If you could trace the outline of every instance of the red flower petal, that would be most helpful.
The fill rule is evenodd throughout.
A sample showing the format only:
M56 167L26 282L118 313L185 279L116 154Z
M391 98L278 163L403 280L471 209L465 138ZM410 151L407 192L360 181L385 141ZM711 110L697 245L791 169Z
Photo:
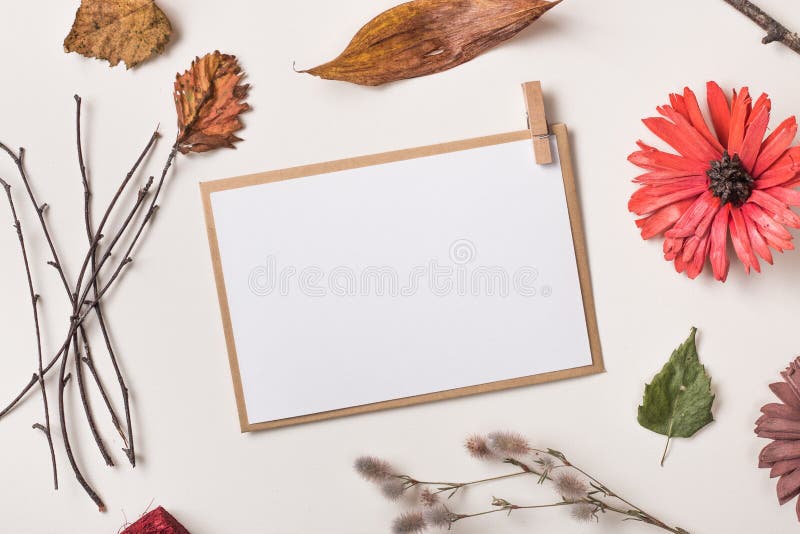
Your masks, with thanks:
M744 140L746 125L746 121L750 110L751 102L748 88L744 87L739 94L734 93L734 97L731 109L730 131L728 143L728 152L732 155L740 153L741 147Z
M649 216L636 221L637 225L641 228L641 236L645 241L662 233L673 225L693 202L690 198L664 207Z
M686 112L691 123L694 127L711 145L715 150L721 154L724 149L718 138L711 132L700 109L695 93L687 86L684 90L684 100L686 108Z
M763 208L772 215L775 221L781 224L795 228L800 228L800 217L788 208L788 206L779 200L761 190L753 190L749 200Z
M674 227L666 233L666 237L688 237L694 235L697 227L707 215L709 211L716 211L718 205L713 202L714 195L707 190L699 196L691 206L676 223Z
M730 214L730 204L724 204L715 217L711 227L710 240L711 241L709 254L714 275L717 280L724 282L727 278L730 263L727 254L727 236L728 222Z
M676 272L680 274L686 272L689 265L689 263L683 259L683 256L679 253L674 260L674 264Z
M755 166L768 125L770 116L769 111L766 107L762 107L759 111L754 111L753 120L747 128L746 134L740 150L740 158L744 167L748 173L752 173Z
M793 245L791 244L792 236L781 224L779 224L756 204L747 202L742 208L744 214L756 224L760 233L765 239L769 245L780 252L793 249Z
M686 136L694 142L695 148L699 150L703 161L711 161L721 158L722 152L715 149L700 133L690 122L686 117L677 112L670 106L662 106L657 108L658 112L673 122L682 134Z
M747 229L747 233L754 251L769 264L773 264L773 257L768 245L764 238L758 231L756 223L752 221L745 211L742 210L744 221Z
M692 260L687 268L687 276L691 279L695 279L703 271L707 257L708 257L710 246L710 235L706 235L701 238Z
M764 192L772 196L788 206L800 206L800 191L784 187L774 187L764 190Z
M793 181L800 170L800 146L796 146L785 151L774 164L761 174L755 182L756 189L764 189Z
M671 170L656 170L640 175L633 179L633 182L646 185L652 185L656 186L671 183L679 179L687 178L701 178L705 180L707 179L706 174L698 174L687 171Z
M686 103L682 95L673 93L669 95L670 101L671 106L679 113L689 120L689 115L686 107Z
M654 170L680 170L689 171L693 174L704 174L710 167L707 162L700 162L688 159L681 156L661 151L638 140L637 144L642 150L633 153L628 157L628 161L642 168Z
M628 207L630 211L639 215L645 215L653 212L667 205L689 198L695 197L706 191L706 185L702 184L697 186L689 188L678 187L674 190L670 191L668 186L660 187L653 187L645 186L636 191L632 196L629 202Z
M798 130L798 126L796 118L792 116L781 123L769 137L763 142L762 147L752 174L754 177L758 178L781 157L794 139Z
M769 114L771 110L771 101L766 93L762 93L752 107L752 111L749 112L747 121L746 122L746 126L749 126L754 120L758 114L762 109L766 109L767 113Z
M734 206L731 210L730 230L731 238L734 248L738 256L745 268L746 273L749 274L751 267L760 273L760 266L758 261L752 250L745 223L740 209Z
M703 236L707 234L715 216L717 212L721 206L720 201L718 197L712 197L711 201L713 209L709 210L706 215L703 219L698 225L695 231L695 235L699 236Z
M673 261L677 257L678 257L683 247L684 242L684 238L665 238L663 245L664 258L668 261Z
M723 146L728 146L731 117L731 109L726 96L720 87L716 82L707 82L707 97L709 109L713 125L718 138Z
M713 156L709 157L706 151L697 145L694 138L686 131L680 128L672 122L660 117L651 117L642 120L645 126L661 139L668 144L684 157L700 162L708 162L714 159Z

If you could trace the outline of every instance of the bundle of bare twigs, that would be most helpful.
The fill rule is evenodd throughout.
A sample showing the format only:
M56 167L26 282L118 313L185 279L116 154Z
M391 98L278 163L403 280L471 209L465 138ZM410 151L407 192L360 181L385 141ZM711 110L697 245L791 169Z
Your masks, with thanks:
M0 413L0 419L13 410L37 385L43 402L44 422L32 425L46 436L52 466L54 487L58 489L58 472L46 376L52 369L57 369L57 411L65 455L79 483L101 511L105 510L104 502L83 474L73 452L65 402L67 387L74 377L84 414L93 438L106 465L113 466L114 462L100 433L89 401L91 388L96 388L113 425L125 445L123 450L131 466L136 466L136 453L128 387L120 368L118 356L112 344L102 300L118 282L126 268L133 260L133 253L157 213L170 169L179 153L202 152L233 145L238 139L234 133L243 127L238 115L249 108L245 101L249 86L240 84L243 74L235 57L215 52L194 60L189 70L176 78L174 96L177 109L179 131L157 181L152 176L140 183L132 205L124 208L122 200L138 181L136 177L141 165L159 139L158 130L154 131L104 210L98 224L94 225L92 191L83 155L81 128L81 99L76 95L76 134L77 156L84 195L84 221L87 245L78 274L73 280L68 275L46 215L48 204L40 202L26 169L24 148L15 151L0 142L0 147L11 159L16 167L27 200L35 212L51 258L47 263L57 272L71 308L66 335L62 338L54 355L46 362L39 316L39 299L31 268L31 258L10 183L1 179L18 239L32 307L37 350L37 369L22 390ZM122 420L118 415L114 402L95 365L94 341L88 326L91 318L95 319L105 351L115 372L124 413ZM110 228L113 215L122 219L116 228Z

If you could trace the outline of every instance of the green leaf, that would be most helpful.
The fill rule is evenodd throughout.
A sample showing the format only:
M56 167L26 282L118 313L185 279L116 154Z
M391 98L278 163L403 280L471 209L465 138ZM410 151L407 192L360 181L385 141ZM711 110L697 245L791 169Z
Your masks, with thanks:
M693 327L687 340L673 352L669 360L662 369L645 388L643 403L638 410L638 421L640 425L654 432L667 436L667 443L661 461L662 466L672 437L688 438L714 420L711 410L715 396L711 393L709 376L700 362L695 343L697 329Z

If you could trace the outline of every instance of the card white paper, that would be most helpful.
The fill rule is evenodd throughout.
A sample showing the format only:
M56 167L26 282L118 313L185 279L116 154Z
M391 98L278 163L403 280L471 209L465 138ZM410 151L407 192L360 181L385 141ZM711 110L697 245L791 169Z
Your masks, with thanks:
M215 192L210 195L248 421L253 424L591 365L592 360L560 165L536 166L530 139L374 166Z

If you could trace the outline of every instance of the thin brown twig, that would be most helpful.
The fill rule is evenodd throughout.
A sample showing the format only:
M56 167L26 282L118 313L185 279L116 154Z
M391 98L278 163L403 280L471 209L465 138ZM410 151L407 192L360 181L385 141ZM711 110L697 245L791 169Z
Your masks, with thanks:
M18 216L11 192L11 186L0 178L0 182L5 190L14 223L13 223L19 242L27 279L33 314L37 347L38 363L38 375L37 380L39 384L43 402L44 412L44 424L34 424L33 428L43 432L47 441L51 459L53 475L54 489L58 490L58 477L56 457L51 432L49 406L46 389L43 377L43 361L41 332L38 309L39 295L35 292L22 226Z
M795 52L800 54L800 35L790 30L774 18L752 2L748 0L723 0L749 18L767 32L766 36L761 40L764 45L774 42L780 42Z
M83 376L83 366L78 339L78 334L72 335L73 351L75 355L75 369L80 399L85 413L90 431L97 445L101 455L107 466L114 466L113 460L109 454L104 442L98 430L86 391L86 387ZM85 336L83 341L86 342Z
M127 434L123 432L120 422L107 395L103 394L103 398L111 415L112 422L125 443L124 451L131 465L135 467L135 451L130 411L129 392L116 357L116 353L112 345L101 304L99 303L94 309L107 351L120 386L126 421ZM78 162L84 189L84 220L86 233L90 249L90 262L92 273L97 270L96 248L92 246L94 238L91 207L92 193L83 154L81 127L81 107L82 101L79 95L75 95L76 105L76 138ZM95 367L92 352L88 344L85 348L85 362L94 376L96 381L100 379ZM92 283L92 298L97 301L98 285L98 280L96 276ZM134 173L142 158L139 158L133 168ZM152 144L148 143L147 152ZM123 187L127 184L127 175ZM153 143L156 137L151 137Z
M59 370L58 390L59 404L59 415L63 441L67 457L78 482L84 490L95 503L97 505L100 512L104 512L106 508L102 500L94 489L88 482L83 475L74 456L71 445L64 406L64 394L68 379L66 372L69 358L69 346L64 352ZM73 337L69 336L67 343Z

